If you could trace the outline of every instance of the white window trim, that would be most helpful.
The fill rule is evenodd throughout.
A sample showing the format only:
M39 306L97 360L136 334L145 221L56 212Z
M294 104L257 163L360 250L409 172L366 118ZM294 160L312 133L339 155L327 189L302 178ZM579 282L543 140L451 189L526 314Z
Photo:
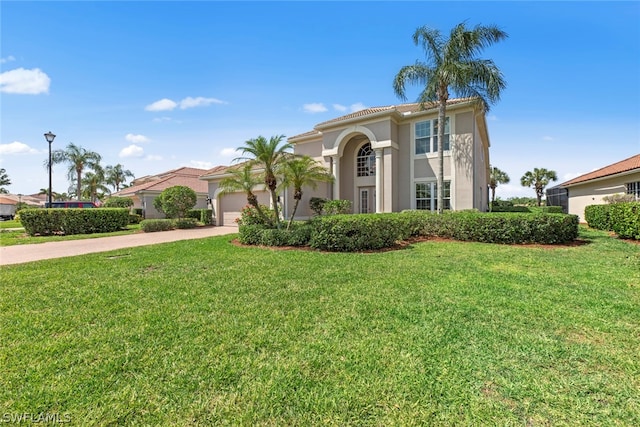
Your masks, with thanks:
M431 183L436 184L438 179L432 178L421 178L417 179L413 179L411 185L411 209L417 210L416 184L425 183ZM450 211L455 211L455 183L453 178L449 176L444 176L444 182L448 181L450 184ZM437 192L434 196L434 200L437 200Z
M426 118L421 119L410 122L411 159L420 158L437 158L438 156L437 151L420 154L416 154L415 150L416 148L416 135L415 128L417 123L428 121L433 121L438 120L437 115L436 117ZM455 119L454 120L455 115L450 116L446 115L444 120L448 119L450 128L449 133L449 150L444 150L444 156L450 156L452 151L453 143L454 139ZM434 134L429 138L433 138Z

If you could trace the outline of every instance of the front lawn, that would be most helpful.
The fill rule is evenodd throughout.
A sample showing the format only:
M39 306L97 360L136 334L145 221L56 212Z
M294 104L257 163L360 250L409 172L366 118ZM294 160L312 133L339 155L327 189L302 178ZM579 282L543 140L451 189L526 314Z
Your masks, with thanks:
M76 425L138 424L145 425L640 425L640 246L609 237L606 233L580 230L588 243L580 246L536 247L434 241L415 244L402 250L374 253L329 253L233 246L228 235L5 267L0 272L0 322L2 326L0 412L6 414L64 414Z
M106 237L131 234L140 232L140 224L129 224L127 228L119 231L107 233L78 234L68 235L38 236L30 236L24 229L18 230L7 230L0 232L0 246L7 246L42 243L56 241L62 241L88 239L92 239L102 237Z

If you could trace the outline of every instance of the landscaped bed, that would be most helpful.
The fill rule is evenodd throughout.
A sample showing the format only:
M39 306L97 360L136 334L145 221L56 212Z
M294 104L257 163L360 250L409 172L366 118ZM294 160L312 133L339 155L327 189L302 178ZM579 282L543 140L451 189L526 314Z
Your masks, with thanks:
M581 246L544 248L447 241L416 242L403 250L374 253L327 253L315 251L274 251L230 245L231 236L180 242L6 267L0 271L0 323L2 327L0 398L3 414L60 414L78 425L133 424L164 425L639 425L640 417L640 248L600 232L581 229Z

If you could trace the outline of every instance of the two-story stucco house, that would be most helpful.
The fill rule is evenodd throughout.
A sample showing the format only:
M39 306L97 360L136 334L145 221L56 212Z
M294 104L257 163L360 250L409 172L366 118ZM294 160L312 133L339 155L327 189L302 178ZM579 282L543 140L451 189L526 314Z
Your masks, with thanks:
M306 188L296 216L302 218L311 216L309 201L311 197L351 200L355 213L394 212L410 209L436 210L437 197L436 178L438 172L437 105L432 103L422 110L418 103L370 108L317 124L312 131L288 138L294 146L295 154L308 155L325 165L335 177L334 184L320 184L316 191ZM444 208L454 210L477 209L485 212L488 207L489 159L489 139L484 112L474 99L453 99L448 102L445 128L444 151ZM239 194L222 195L217 184L225 175L225 170L217 169L203 175L201 179L209 181L209 193L217 203L218 221L220 225L233 221L247 201ZM281 198L286 218L293 206L291 194L283 194ZM268 203L268 196L259 194L260 199Z

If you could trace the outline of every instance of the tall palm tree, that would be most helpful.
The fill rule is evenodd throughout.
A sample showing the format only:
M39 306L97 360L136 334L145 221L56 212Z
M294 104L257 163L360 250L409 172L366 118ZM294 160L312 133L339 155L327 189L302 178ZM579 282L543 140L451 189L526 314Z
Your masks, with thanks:
M135 178L134 174L129 170L124 170L122 164L118 164L114 166L110 165L105 168L105 173L106 183L112 186L117 193L120 189L122 184L126 182L127 178Z
M86 172L82 180L83 197L87 197L91 201L95 203L97 200L101 200L106 194L110 194L110 189L106 186L105 171L100 165L95 165L92 171Z
M503 171L496 167L490 167L490 181L489 186L491 189L491 203L495 202L495 191L496 187L500 184L505 184L510 182L510 178L507 173Z
M277 195L277 178L287 158L291 155L290 150L294 149L291 143L281 143L285 136L283 135L272 136L269 140L262 136L252 139L246 141L244 146L238 148L237 150L245 155L250 155L250 157L240 157L241 160L249 160L252 164L260 166L264 171L264 182L271 195L276 227L280 229Z
M552 170L548 170L544 168L534 168L534 171L527 171L521 178L521 185L525 187L532 187L536 191L537 205L541 207L541 200L546 186L552 181L557 181L557 173Z
M77 198L79 201L82 193L82 175L84 170L88 168L93 168L100 163L101 157L98 153L91 151L85 149L72 143L71 143L63 150L54 150L52 153L52 164L65 163L69 164L68 175L69 180L75 180L76 186L77 186L76 193Z
M5 186L11 185L11 181L9 177L4 168L0 168L0 193L5 194L9 193L8 192L4 187Z
M264 183L263 178L254 172L252 162L246 162L241 168L239 167L228 171L231 175L221 180L219 186L223 193L230 193L238 191L242 191L246 194L248 203L255 208L259 215L266 224L271 224L272 222L266 215L260 206L257 197L254 192L254 188Z
M327 169L312 158L308 156L303 156L299 157L295 157L286 162L283 171L284 175L282 187L293 187L295 204L287 228L289 229L294 219L294 217L303 194L302 188L308 186L313 189L317 189L317 182L332 182L334 178Z
M437 211L442 214L444 194L444 165L443 148L447 103L451 90L459 96L476 98L485 112L489 110L489 105L499 100L501 91L506 87L506 83L500 71L492 60L476 58L477 54L485 48L506 38L507 34L495 26L477 26L469 30L463 21L451 30L448 40L443 37L439 30L424 26L417 29L413 36L413 41L416 46L421 45L425 53L427 63L418 61L414 64L402 67L394 79L393 86L396 95L403 100L407 99L405 89L407 83L425 85L418 98L423 109L427 102L438 102L438 150L439 168L437 176Z

